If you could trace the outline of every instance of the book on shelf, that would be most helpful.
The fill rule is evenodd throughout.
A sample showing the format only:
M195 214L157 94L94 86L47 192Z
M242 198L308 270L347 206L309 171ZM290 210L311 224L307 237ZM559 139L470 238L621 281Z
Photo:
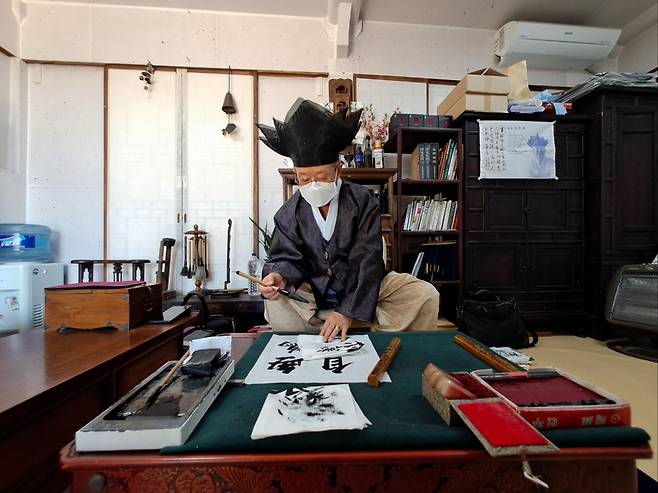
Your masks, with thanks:
M419 251L416 256L410 273L416 277L430 282L451 281L458 280L457 259L457 241L436 241L422 244Z
M427 164L427 157L426 144L422 143L418 144L412 153L411 158L411 179L425 179Z
M404 217L403 226L403 231L428 231L449 230L456 229L458 204L456 200L449 200L442 198L440 194L434 198L427 198L410 202L407 206Z
M438 143L419 143L412 153L411 158L411 178L418 180L456 180L456 170L458 146L457 142L453 139L449 139L447 143L442 146Z
M440 151L440 144L436 143L429 144L430 148L430 168L429 179L437 179L438 175L437 176L438 168L438 163Z
M417 256L413 267L411 273L413 276L418 277L419 271L420 273L420 268L424 254L424 252L420 251Z
M441 159L439 169L439 179L446 180L456 180L456 172L457 150L458 145L456 141L450 138L449 140L442 150Z

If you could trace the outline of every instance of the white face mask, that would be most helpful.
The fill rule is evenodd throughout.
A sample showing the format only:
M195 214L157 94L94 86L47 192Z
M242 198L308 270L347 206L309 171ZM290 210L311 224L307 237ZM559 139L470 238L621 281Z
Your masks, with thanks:
M337 187L336 182L329 182L331 183L322 182L318 183L313 181L305 185L299 187L302 197L313 207L322 207L331 201L337 195Z
M299 187L300 193L305 200L313 207L321 207L329 203L337 194L337 186L336 181L330 182L317 182L313 181L305 185Z

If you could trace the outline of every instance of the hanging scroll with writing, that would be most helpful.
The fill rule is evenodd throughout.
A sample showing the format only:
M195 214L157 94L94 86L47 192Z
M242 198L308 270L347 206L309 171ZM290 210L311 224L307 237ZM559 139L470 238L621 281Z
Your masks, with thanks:
M479 120L480 172L479 179L557 179L555 157L554 122L518 121L489 121Z

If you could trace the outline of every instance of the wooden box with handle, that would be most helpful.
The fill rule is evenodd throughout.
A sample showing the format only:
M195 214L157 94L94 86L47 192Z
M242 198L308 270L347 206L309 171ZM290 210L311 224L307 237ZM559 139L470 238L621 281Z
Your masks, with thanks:
M162 320L162 290L159 284L148 284L138 281L129 281L125 282L92 282L72 284L51 287L45 289L45 330L54 331L61 328L84 329L92 329L110 327L121 329L131 329L152 320Z

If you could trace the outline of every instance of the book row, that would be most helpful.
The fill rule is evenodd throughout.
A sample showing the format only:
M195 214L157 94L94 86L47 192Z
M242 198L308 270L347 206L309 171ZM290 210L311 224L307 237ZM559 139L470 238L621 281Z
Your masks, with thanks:
M440 199L433 199L415 200L407 205L405 217L403 225L403 230L408 231L430 231L449 230L457 228L457 218L458 202L453 200Z
M455 140L451 139L442 147L437 143L420 143L412 153L411 170L411 175L412 179L421 179L454 180L457 178L457 165L458 145Z

